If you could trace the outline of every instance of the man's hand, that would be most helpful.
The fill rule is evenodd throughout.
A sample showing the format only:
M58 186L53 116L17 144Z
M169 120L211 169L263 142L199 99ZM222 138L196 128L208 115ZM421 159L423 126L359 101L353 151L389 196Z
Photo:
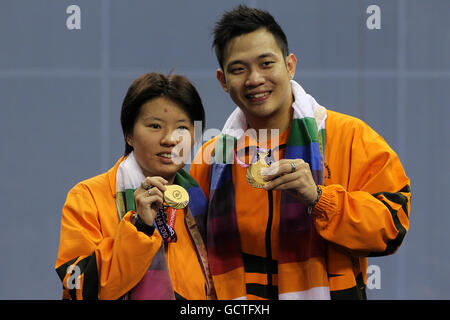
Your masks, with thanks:
M267 190L287 190L307 206L313 204L317 197L317 186L312 176L309 164L300 159L284 159L273 163L267 168L262 170L261 174L264 176L264 180L271 181L263 188Z

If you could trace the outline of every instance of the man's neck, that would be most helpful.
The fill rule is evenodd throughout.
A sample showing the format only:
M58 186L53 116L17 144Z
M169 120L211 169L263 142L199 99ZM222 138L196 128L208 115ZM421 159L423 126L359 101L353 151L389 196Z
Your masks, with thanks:
M292 120L293 113L293 109L290 105L289 107L275 115L271 115L270 117L262 118L251 118L247 117L248 127L254 129L259 137L260 130L266 130L267 134L270 135L272 129L276 129L279 134L283 133L285 131L290 127ZM269 140L271 138L268 136Z

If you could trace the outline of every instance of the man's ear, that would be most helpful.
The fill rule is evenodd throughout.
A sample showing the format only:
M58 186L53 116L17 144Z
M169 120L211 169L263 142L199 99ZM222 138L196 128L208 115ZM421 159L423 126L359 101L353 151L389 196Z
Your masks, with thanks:
M225 75L222 69L220 67L218 70L217 68L216 75L217 79L222 87L227 93L228 91L228 89L225 77Z
M286 62L287 70L290 76L290 79L293 79L295 75L297 60L296 56L292 53L290 53L286 58Z

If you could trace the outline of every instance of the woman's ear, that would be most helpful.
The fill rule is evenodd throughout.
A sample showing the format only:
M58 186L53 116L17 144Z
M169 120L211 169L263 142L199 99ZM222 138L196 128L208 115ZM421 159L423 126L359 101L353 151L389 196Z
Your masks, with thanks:
M133 146L133 138L131 134L127 134L125 140L129 146L130 145L132 148Z

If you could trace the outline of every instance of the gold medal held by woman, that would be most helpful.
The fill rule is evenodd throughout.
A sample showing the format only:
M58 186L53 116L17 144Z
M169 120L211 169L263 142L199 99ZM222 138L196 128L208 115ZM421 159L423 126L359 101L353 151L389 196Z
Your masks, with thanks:
M180 209L184 208L188 205L189 201L189 195L186 190L182 187L178 185L168 185L167 187L166 185L166 190L164 193L164 200L168 206L178 209Z

